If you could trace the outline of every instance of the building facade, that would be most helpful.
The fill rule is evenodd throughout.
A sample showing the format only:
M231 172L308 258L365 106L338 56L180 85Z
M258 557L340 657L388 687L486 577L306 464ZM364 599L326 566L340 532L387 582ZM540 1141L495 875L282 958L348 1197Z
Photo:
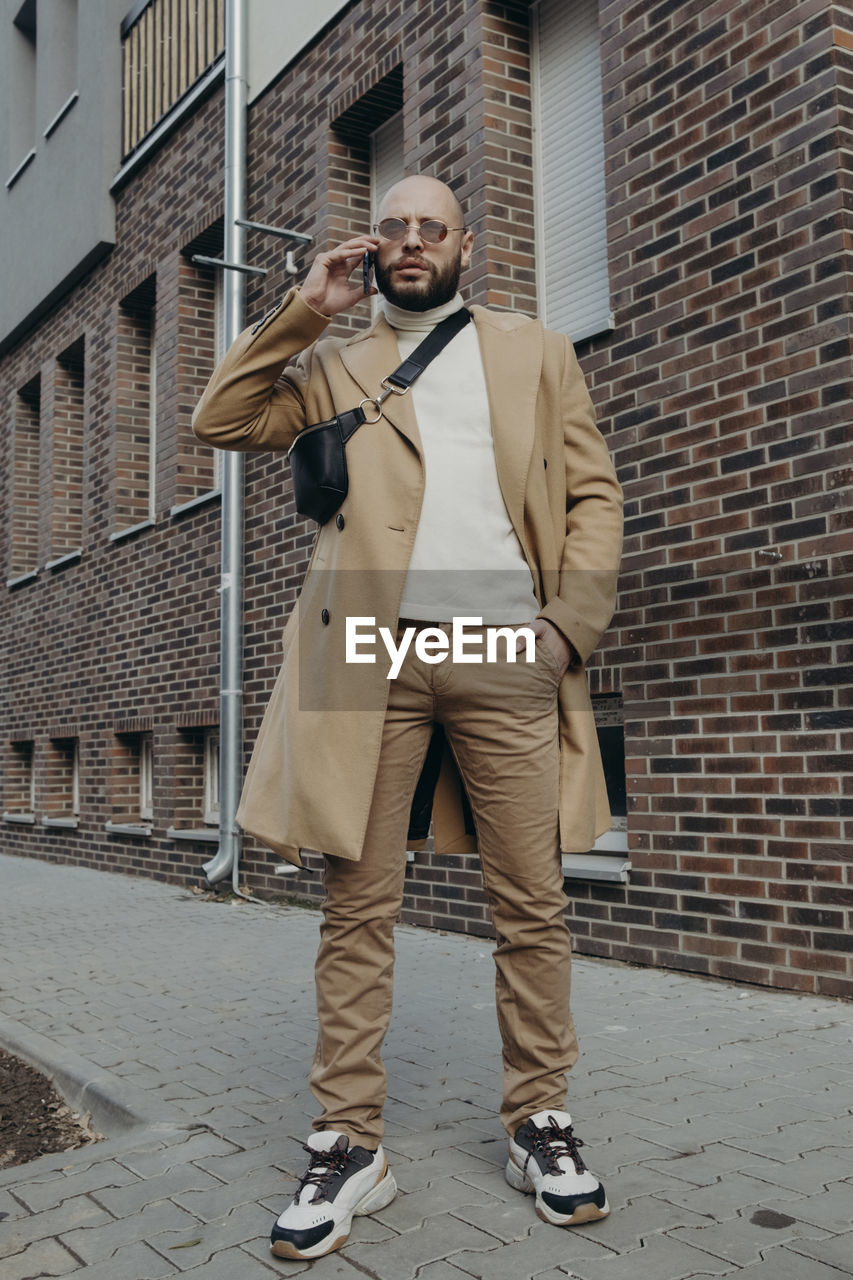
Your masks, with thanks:
M364 1L250 4L249 219L312 235L309 251L252 231L246 259L268 273L250 284L246 322L264 313L302 273L313 251L365 229L381 192L404 172L431 171L454 185L477 241L464 289L468 300L537 314L572 335L626 494L626 541L619 612L589 671L616 821L588 858L566 859L568 917L580 952L824 994L853 994L851 836L851 396L849 153L853 13L823 0L630 3L626 0ZM61 18L76 35L62 103L49 94L56 5L11 0L4 8L9 63L0 98L17 97L7 137L2 300L0 355L3 546L0 848L10 853L193 881L216 846L220 493L216 458L191 435L190 415L220 350L221 271L195 258L220 256L223 242L223 4L208 0L68 4ZM284 457L247 456L245 686L247 756L277 670L281 628L297 596L314 531L296 516ZM414 854L403 916L414 924L488 934L487 908L475 859ZM277 877L274 856L247 839L240 866L251 890L319 898L321 856L308 853L305 872ZM338 332L370 322L367 301L339 324Z

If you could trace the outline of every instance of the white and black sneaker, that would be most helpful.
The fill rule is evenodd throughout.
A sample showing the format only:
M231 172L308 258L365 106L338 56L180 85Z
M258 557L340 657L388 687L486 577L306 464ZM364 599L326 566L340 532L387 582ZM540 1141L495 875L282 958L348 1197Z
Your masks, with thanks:
M544 1220L557 1226L571 1226L602 1219L608 1215L609 1207L603 1185L586 1167L577 1149L584 1144L573 1134L571 1116L563 1111L542 1111L535 1114L519 1127L509 1143L509 1157L505 1172L506 1180L513 1188L536 1196L536 1213Z
M324 1130L311 1135L305 1148L310 1157L307 1171L300 1181L294 1200L275 1222L271 1234L271 1249L275 1256L294 1259L313 1259L333 1251L345 1243L351 1231L353 1216L369 1214L386 1206L394 1199L398 1187L388 1167L381 1145L373 1152L359 1146L350 1147L347 1136L334 1130Z

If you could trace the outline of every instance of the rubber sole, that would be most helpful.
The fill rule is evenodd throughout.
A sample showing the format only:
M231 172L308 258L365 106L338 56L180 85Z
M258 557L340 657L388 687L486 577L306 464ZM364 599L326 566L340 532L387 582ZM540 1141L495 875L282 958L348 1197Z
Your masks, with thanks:
M336 1233L331 1241L328 1237L310 1248L301 1250L289 1241L279 1240L271 1243L271 1252L277 1257L293 1259L309 1260L324 1256L340 1248L348 1240L352 1227L352 1217L357 1216L365 1216L384 1208L394 1200L398 1190L396 1182L386 1163L383 1177L352 1209L336 1226Z
M609 1215L610 1209L606 1197L602 1208L591 1202L580 1203L571 1215L561 1215L556 1212L542 1200L533 1182L527 1174L509 1158L505 1171L505 1177L508 1184L515 1189L527 1194L532 1194L536 1196L535 1210L540 1219L552 1225L563 1227L579 1225L603 1219Z

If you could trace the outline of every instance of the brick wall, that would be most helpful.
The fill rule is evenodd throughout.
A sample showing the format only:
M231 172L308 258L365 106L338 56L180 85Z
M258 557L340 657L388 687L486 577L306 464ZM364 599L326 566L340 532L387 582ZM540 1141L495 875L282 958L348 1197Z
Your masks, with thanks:
M618 328L612 339L585 344L582 355L626 489L628 523L621 612L604 648L604 665L620 672L625 704L633 875L630 889L590 887L577 895L574 926L584 951L828 993L850 992L850 819L850 535L849 442L850 389L849 256L844 238L847 174L839 150L846 124L851 14L830 6L726 2L707 5L605 3L602 9L605 120L607 129L611 275Z
M624 697L632 874L629 886L572 883L569 916L580 951L826 993L850 994L849 751L849 336L845 139L849 123L850 15L828 4L601 2L610 274L616 330L578 348L627 496L628 535L620 612L589 672L594 693ZM216 225L220 204L221 95L213 96L120 193L118 248L3 364L4 406L79 338L86 338L84 557L8 592L2 607L5 653L15 692L3 723L36 743L37 786L47 767L45 733L81 737L81 824L76 832L5 826L4 848L179 879L197 876L211 848L165 838L168 825L195 823L204 726L217 723L219 514L215 500L173 518L171 506L203 493L213 472L189 434L188 418L212 357L211 280L188 262L187 250ZM470 299L536 311L528 15L526 3L385 3L353 3L251 109L248 216L316 236L300 260L369 222L367 135L402 103L407 169L433 171L453 181L478 239L466 291ZM295 515L284 457L247 456L246 737L252 743L278 665L280 635L309 555L313 531ZM157 524L112 544L119 302L154 274L157 292ZM437 927L489 932L476 860L419 854L410 868L404 918ZM121 744L150 727L156 751L152 836L107 836L103 824L120 808ZM272 876L274 857L247 839L243 864L249 886L318 898L320 857L286 881ZM250 234L247 259L271 271L249 290L248 316L262 314L288 284L282 243ZM5 432L0 476L8 494L13 460ZM338 330L368 323L365 303Z

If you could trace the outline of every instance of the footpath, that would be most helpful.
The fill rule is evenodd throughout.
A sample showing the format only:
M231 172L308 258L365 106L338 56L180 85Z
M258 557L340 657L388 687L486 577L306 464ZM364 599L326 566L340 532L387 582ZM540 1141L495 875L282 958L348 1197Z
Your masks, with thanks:
M86 1274L86 1280L151 1280L183 1274L192 1280L264 1280L311 1271L311 1280L654 1280L834 1280L853 1275L853 1008L850 1004L578 958L574 1005L583 1056L571 1079L569 1106L589 1164L605 1181L612 1211L608 1220L562 1231L537 1219L532 1202L504 1182L505 1141L497 1115L500 1069L490 943L399 926L395 1013L385 1050L390 1082L385 1145L401 1194L374 1217L358 1219L344 1249L310 1264L277 1260L268 1251L268 1228L296 1187L314 1105L305 1083L315 1040L312 969L320 916L312 909L211 901L154 881L0 855L0 1045L48 1070L75 1107L90 1110L106 1141L0 1173L0 1276L6 1280Z

